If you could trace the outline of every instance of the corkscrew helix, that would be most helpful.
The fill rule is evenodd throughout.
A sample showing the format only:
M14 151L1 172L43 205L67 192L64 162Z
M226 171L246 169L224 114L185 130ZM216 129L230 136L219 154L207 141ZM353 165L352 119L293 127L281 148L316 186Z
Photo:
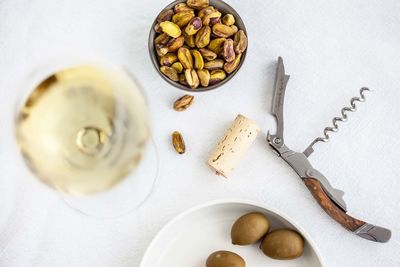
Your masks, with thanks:
M314 144L318 143L319 142L327 142L331 139L329 133L331 132L333 133L338 132L339 128L338 122L346 122L348 119L348 112L353 112L357 111L357 107L356 102L364 102L366 101L365 92L367 91L371 91L370 89L366 87L362 87L359 92L360 96L351 98L349 107L343 107L341 110L341 117L335 117L332 119L332 123L333 127L326 127L323 131L323 137L318 137L312 141L310 145L305 149L303 153L307 156L311 155L314 150L313 148Z

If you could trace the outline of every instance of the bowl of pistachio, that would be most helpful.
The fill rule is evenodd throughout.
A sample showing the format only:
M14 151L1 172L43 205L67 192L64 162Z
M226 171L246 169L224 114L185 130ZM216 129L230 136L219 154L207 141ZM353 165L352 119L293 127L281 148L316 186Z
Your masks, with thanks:
M240 69L245 59L248 42L246 29L244 23L238 13L226 3L220 0L176 0L165 7L158 15L154 22L150 31L148 45L151 61L162 78L170 84L184 91L197 92L215 89L228 82Z

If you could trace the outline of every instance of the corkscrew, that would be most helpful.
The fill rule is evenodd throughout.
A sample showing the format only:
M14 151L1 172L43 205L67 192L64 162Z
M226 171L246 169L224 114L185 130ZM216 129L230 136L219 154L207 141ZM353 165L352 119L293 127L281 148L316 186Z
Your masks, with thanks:
M343 198L344 192L333 187L325 176L317 170L313 168L311 163L308 158L313 151L313 145L318 142L327 142L330 138L329 133L338 131L339 127L338 122L345 122L348 118L348 112L354 112L357 108L356 102L365 102L365 92L370 90L366 87L360 88L360 97L353 97L350 102L350 107L344 107L341 111L341 117L335 117L332 121L332 126L324 128L323 137L317 137L303 153L297 152L290 149L285 145L283 132L284 132L283 114L284 98L287 84L290 76L285 73L282 57L279 56L274 88L274 93L272 105L272 111L277 123L277 129L275 134L271 134L268 130L267 140L272 149L284 160L290 165L303 181L315 199L328 215L338 222L345 228L359 236L366 239L377 242L387 242L391 237L391 231L385 228L364 222L347 214L347 209L346 204Z
M370 89L366 87L362 87L359 92L360 96L351 98L349 107L343 107L341 110L341 117L335 117L332 119L332 123L333 127L326 127L323 132L324 137L318 137L312 141L312 142L306 149L303 153L307 156L311 155L314 150L313 148L314 144L318 143L319 142L327 142L331 139L330 138L329 132L336 133L339 129L338 121L339 122L346 122L348 119L348 112L353 112L357 111L357 107L356 102L365 102L366 100L365 93L363 92L370 91Z

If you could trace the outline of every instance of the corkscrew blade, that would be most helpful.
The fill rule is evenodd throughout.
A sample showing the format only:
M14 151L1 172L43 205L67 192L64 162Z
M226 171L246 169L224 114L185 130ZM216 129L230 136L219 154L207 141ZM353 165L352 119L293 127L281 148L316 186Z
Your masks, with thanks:
M320 142L327 142L331 139L330 138L329 132L335 133L339 130L339 126L338 122L346 122L348 119L348 112L354 112L357 110L357 106L355 102L365 102L366 100L365 93L363 92L368 91L370 91L370 89L366 87L362 87L360 90L360 96L351 98L350 102L350 106L341 108L341 116L339 117L334 117L332 120L332 126L324 128L323 135L322 137L318 137L312 141L310 145L305 149L303 153L308 157L314 152L313 146L317 143Z

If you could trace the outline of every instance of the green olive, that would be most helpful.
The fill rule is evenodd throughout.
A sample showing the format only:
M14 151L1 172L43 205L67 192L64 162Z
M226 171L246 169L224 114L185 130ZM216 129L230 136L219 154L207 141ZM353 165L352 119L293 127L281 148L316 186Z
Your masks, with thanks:
M270 227L270 222L264 214L257 212L253 212L244 215L239 218L232 226L231 233L232 243L236 245L247 245L255 243L260 240L264 237L267 233Z
M302 255L304 246L304 240L300 234L292 230L286 229L277 230L273 231L266 236L263 241L260 247L264 253L266 255L274 259L284 260L293 259L298 257Z
M217 251L213 253L207 258L206 265L206 267L245 267L245 262L243 258L237 254L229 251Z

